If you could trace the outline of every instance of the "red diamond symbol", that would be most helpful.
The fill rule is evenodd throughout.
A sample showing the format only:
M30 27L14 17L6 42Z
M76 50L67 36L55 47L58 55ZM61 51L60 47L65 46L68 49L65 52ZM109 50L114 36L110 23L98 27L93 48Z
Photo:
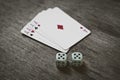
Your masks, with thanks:
M57 25L58 29L59 29L63 30L63 28L64 30L63 25Z
M34 30L30 31L34 33Z

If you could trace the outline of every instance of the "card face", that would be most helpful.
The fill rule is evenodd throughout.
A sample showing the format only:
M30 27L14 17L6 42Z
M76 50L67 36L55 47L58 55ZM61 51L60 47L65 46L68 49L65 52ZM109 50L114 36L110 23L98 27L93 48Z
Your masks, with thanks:
M41 23L40 31L38 32L42 32L41 31L51 38L51 40L53 40L64 49L68 49L76 43L81 40L89 34L90 34L90 30L89 30L79 23L72 18L68 15L58 8L54 8L51 13L50 13L44 17L40 18L39 17L39 21L38 19L39 23Z
M37 33L37 31L40 27L40 24L37 23L37 19L39 15L46 14L44 13L48 11L41 11L43 12L39 14L29 23L21 30L21 33L26 35L34 39L47 45L58 50L62 52L66 52L70 49L67 49L65 50L60 47L54 43L49 41L49 40L44 37L44 35L39 35L41 34ZM48 8L48 10L49 10L49 9ZM34 23L34 24L33 25L33 23Z

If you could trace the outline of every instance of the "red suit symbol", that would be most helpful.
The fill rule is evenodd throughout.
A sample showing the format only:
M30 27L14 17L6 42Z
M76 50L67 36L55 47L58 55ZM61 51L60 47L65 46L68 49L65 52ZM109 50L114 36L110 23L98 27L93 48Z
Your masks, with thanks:
M65 29L64 28L63 25L57 25L57 28L61 30Z

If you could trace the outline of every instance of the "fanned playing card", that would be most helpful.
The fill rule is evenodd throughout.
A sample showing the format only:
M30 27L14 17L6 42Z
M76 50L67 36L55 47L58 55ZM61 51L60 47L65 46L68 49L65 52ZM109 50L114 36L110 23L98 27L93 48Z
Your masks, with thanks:
M60 8L56 7L54 9L50 8L46 10L43 11L33 18L34 19L30 21L21 31L21 33L22 33L28 36L45 44L49 46L62 52L67 52L71 46L72 46L84 38L91 33L90 30L89 30L82 25L78 22L68 15L63 11Z

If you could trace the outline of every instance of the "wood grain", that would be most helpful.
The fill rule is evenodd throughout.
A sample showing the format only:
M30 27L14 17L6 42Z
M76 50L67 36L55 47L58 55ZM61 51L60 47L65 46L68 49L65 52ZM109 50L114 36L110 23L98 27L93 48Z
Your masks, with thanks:
M0 80L120 80L120 27L120 1L118 0L0 0ZM92 34L71 48L68 55L70 60L71 53L75 51L79 51L83 53L84 57L84 65L79 68L80 69L75 69L71 67L67 68L62 71L61 71L56 68L55 61L55 56L58 51L55 50L43 44L33 40L25 36L21 35L20 31L23 27L26 24L38 13L45 9L50 8L57 7L55 6L59 7L72 17L92 31Z

